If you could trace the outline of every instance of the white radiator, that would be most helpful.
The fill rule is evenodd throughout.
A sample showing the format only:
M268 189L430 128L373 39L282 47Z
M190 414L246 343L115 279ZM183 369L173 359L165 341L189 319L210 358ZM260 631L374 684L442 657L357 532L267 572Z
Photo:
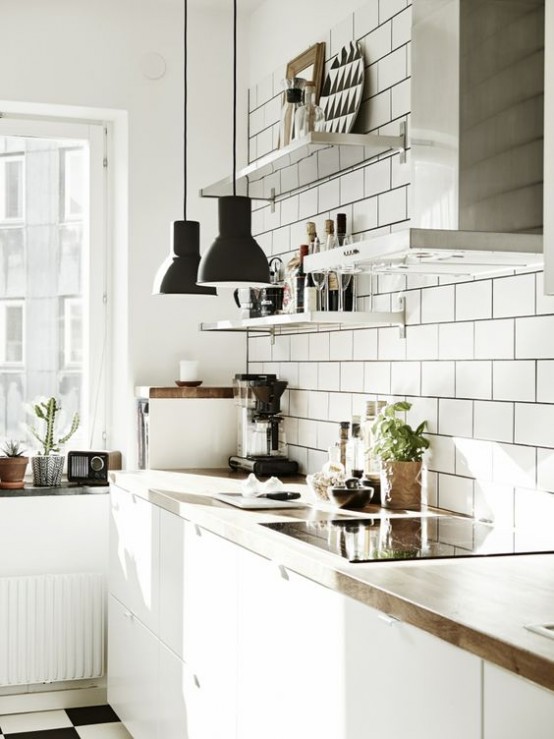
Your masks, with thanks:
M98 573L0 577L0 685L4 686L94 678L104 674L104 576Z

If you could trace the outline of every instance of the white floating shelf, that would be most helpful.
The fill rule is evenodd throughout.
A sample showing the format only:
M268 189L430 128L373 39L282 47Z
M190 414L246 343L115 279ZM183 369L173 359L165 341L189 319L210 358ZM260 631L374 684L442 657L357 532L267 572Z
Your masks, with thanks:
M401 300L401 309L396 311L376 311L366 312L350 311L346 312L330 311L322 311L270 316L257 318L230 320L224 320L213 323L201 323L200 327L202 331L243 331L262 332L268 334L291 332L299 329L312 328L320 326L331 327L377 325L397 325L403 328L405 324L405 315L403 303Z
M528 234L506 234L487 232L477 232L406 228L401 231L357 242L325 252L307 256L305 260L305 271L316 271L320 269L332 269L342 266L362 268L368 271L384 273L467 276L488 276L508 270L540 268L544 265L542 235Z
M259 159L236 173L236 194L249 196L254 199L273 201L300 187L307 186L391 150L404 152L406 147L405 127L402 123L402 134L398 136L371 134L344 134L325 132L314 132L294 141L286 147L274 151ZM204 188L200 192L201 197L219 197L233 194L233 184L231 176Z

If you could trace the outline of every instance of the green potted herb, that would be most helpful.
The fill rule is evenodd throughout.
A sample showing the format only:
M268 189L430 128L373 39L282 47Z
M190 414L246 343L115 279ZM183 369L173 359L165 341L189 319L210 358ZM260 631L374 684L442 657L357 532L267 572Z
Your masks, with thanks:
M62 436L57 436L57 416L62 409L59 401L54 396L44 400L38 400L33 405L33 411L40 424L42 431L38 430L35 425L29 426L30 433L41 443L42 448L32 460L34 486L59 486L61 482L65 457L60 454L62 445L66 443L77 430L80 421L78 412L74 414L69 428Z
M29 458L23 454L27 451L22 447L20 442L15 440L8 440L0 447L2 454L0 457L0 489L20 489L24 488L24 478Z
M372 428L375 438L373 452L381 461L381 503L384 507L402 509L418 509L421 505L421 480L422 458L429 445L429 440L423 435L427 424L426 420L419 424L415 430L395 414L411 410L411 402L401 401L386 406L378 416Z

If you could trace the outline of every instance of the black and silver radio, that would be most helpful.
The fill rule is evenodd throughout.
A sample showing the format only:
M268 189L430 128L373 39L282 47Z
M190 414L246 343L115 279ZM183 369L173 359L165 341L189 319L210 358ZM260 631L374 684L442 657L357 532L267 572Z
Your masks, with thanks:
M85 485L108 485L108 480L109 460L110 454L105 451L69 451L67 455L67 481Z

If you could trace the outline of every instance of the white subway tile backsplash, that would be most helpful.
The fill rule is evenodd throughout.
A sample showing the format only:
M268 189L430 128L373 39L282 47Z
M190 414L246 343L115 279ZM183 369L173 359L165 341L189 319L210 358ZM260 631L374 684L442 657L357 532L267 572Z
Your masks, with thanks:
M516 403L515 408L515 432L514 441L518 443L536 446L554 448L554 405L525 403Z
M394 49L411 41L412 17L412 10L411 5L392 19L392 43Z
M365 188L365 196L370 197L390 190L391 186L391 159L387 158L373 163L364 168Z
M537 528L537 521L550 521L554 520L554 495L551 493L518 487L515 490L515 514L518 526L515 533L516 541L521 540L522 537L529 536L530 541L535 545L540 541L540 534ZM548 542L545 542L545 550L549 550Z
M368 360L377 359L378 355L378 331L375 329L362 329L353 332L353 358L356 360Z
M403 46L384 57L378 65L378 88L380 92L397 84L407 77L407 47Z
M379 23L379 15L378 0L370 0L364 3L361 7L354 12L354 37L358 39L364 36L377 27Z
M536 464L536 450L532 447L509 444L495 444L493 447L493 482L502 483L520 487L535 488Z
M492 363L489 361L460 361L456 363L456 397L463 398L490 399L492 396Z
M390 18L403 10L408 4L408 0L379 0L379 21L382 23L389 18Z
M340 390L340 364L337 362L320 362L318 366L318 390L336 391Z
M438 427L438 402L436 398L416 397L408 397L407 399L411 404L411 409L407 412L406 417L407 422L415 429L421 422L426 421L426 425L425 429L426 433L431 433L436 434Z
M466 438L456 438L455 442L456 452L456 474L466 477L470 477L477 478L481 480L492 480L492 446L493 442L476 439Z
M496 400L507 400L533 402L535 399L535 388L536 362L529 360L523 360L521 361L497 361L493 363L493 398Z
M406 340L400 337L400 333L397 327L383 328L378 330L378 355L380 360L403 360L406 356Z
M455 363L450 361L431 361L429 362L422 362L422 394L425 396L450 397L454 396L455 390Z
M454 312L455 308L454 295L454 286L440 286L442 287L431 288L422 291L421 302L421 319L422 323L450 322L454 320Z
M353 223L352 232L357 233L363 231L370 230L376 227L378 222L378 199L375 197L370 199L366 199L353 204Z
M273 137L273 132L271 128L263 129L256 137L257 140L256 145L257 157L261 157L269 153L273 150L274 146Z
M514 524L514 488L508 484L501 484L490 482L485 482L477 480L474 486L474 517L480 520L490 521L503 528L513 528Z
M363 392L364 386L364 366L363 362L341 362L341 379L340 390L348 392Z
M284 426L287 444L298 444L298 418L287 416L284 419Z
M318 424L314 421L302 418L298 422L298 444L305 447L316 447L317 443L317 428Z
M271 356L271 346L269 337L261 336L263 337L257 337L250 340L248 345L249 361L254 362L262 362Z
M291 390L289 393L289 414L294 417L301 418L306 418L308 415L308 392L301 390Z
M341 205L351 203L360 200L364 197L364 174L362 168L345 175L340 178L340 201Z
M480 321L475 324L475 359L510 359L514 358L515 346L515 329L513 320L498 320L494 321Z
M297 222L299 218L299 201L298 196L292 196L281 201L281 225L285 225Z
M335 423L327 421L318 423L317 436L317 447L325 452L325 458L323 464L328 461L327 450L339 439L338 429L338 425Z
M468 282L456 285L456 320L470 320L491 318L492 314L492 280L481 280L480 281Z
M391 23L384 23L366 36L364 42L366 58L366 62L373 64L388 55L392 49L392 44Z
M554 315L546 316L523 318L516 319L515 323L516 327L516 333L515 354L516 358L547 359L554 357Z
M321 178L334 175L339 170L340 164L340 155L338 146L321 149L315 156L309 157L317 161L317 171L319 178ZM334 206L338 201L339 203L338 196L333 204Z
M318 212L321 213L328 211L335 207L338 202L340 202L340 188L339 181L338 179L332 180L323 184L318 187Z
M544 288L544 272L541 271L536 274L536 314L554 314L554 295L545 295Z
M407 212L406 193L406 188L399 188L382 194L378 196L378 222L380 226L387 225L395 222L405 220Z
M421 370L419 362L396 362L392 364L391 381L391 394L396 395L419 395L421 382Z
M299 388L298 379L298 371L299 365L295 362L281 362L279 366L278 375L281 380L288 382L288 387L295 389Z
M318 174L318 161L317 157L312 156L301 160L299 163L299 180L300 186L312 183L317 180Z
M554 403L554 360L541 360L537 362L537 401L545 403Z
M256 88L256 97L257 105L261 106L270 100L273 96L273 75L269 74L259 81Z
M444 399L439 399L439 417L438 428L440 434L459 437L472 437L473 413L473 406L471 401L466 400Z
M554 449L549 449L537 448L537 484L538 488L545 491L554 492Z
M364 392L379 395L388 395L391 391L391 363L380 361L378 362L366 362L364 369Z
M316 470L310 470L308 467L308 449L300 446L293 445L289 445L288 454L289 458L297 462L300 474L309 474Z
M330 333L330 359L333 360L343 361L353 359L353 331L338 331Z
M308 415L310 419L319 420L326 420L328 416L329 397L327 392L311 391L308 394Z
M309 357L310 361L318 361L320 362L329 360L330 354L330 344L329 333L325 332L320 333L313 333L308 335L309 349Z
M331 56L338 54L342 47L352 40L354 31L354 15L350 14L342 21L331 29L331 39L330 52Z
M472 323L463 323L455 324L439 324L439 359L469 359L473 358L473 342L474 340Z
M313 218L318 211L318 193L317 188L312 188L299 194L298 198L299 204L299 219L304 220Z
M271 356L272 360L278 362L288 362L290 359L290 349L291 337L286 335L275 336L275 343L273 344Z
M452 475L440 474L438 480L438 501L439 507L464 515L471 516L473 513L473 480L461 477L457 477Z
M514 408L512 403L496 402L476 401L474 405L474 434L475 438L492 440L493 441L513 441L514 414Z
M420 323L421 319L421 290L409 290L403 293L403 297L405 302L405 314L406 324L409 326ZM438 330L437 332L437 343L438 341ZM398 289L403 290L404 287ZM438 351L438 344L437 346L437 353Z
M405 115L410 112L411 106L411 85L409 79L395 85L392 89L392 117L395 118ZM396 183L400 185L405 183Z
M319 367L317 363L309 362L298 364L298 387L304 390L310 390L318 387L318 371Z
M307 361L310 357L309 350L309 334L296 334L291 336L291 350L290 357L292 361L301 362Z
M408 326L406 331L407 351L407 359L412 360L432 360L438 358L438 326L434 325L420 325L416 326Z
M427 465L430 470L437 472L443 472L453 474L455 473L455 451L454 438L447 436L430 436L430 450L427 456Z
M535 274L528 274L499 278L494 281L493 300L493 317L521 316L533 315L535 307Z
M341 421L350 419L352 414L352 397L349 393L333 392L329 392L329 420L339 424ZM336 433L336 437L338 440L338 427Z
M362 104L357 120L357 124L363 132L371 132L390 121L391 115L391 90L386 90L385 92L376 94Z

